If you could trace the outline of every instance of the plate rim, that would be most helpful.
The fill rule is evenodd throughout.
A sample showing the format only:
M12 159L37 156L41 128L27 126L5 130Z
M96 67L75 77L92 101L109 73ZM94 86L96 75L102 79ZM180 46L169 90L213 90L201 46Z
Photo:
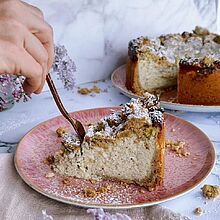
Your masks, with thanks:
M159 101L161 102L161 106L167 109L172 110L176 110L192 112L220 112L220 105L210 105L212 106L204 105L198 105L186 104L176 103L165 101ZM130 98L133 97L139 98L142 97L138 95L127 89L122 88L114 79L114 77L121 69L126 68L126 64L123 64L115 69L112 73L111 76L111 80L114 86L120 90L124 95Z
M179 119L183 121L201 132L207 140L208 141L212 151L213 151L212 163L211 163L208 171L204 177L196 184L180 193L173 195L168 198L157 200L157 201L141 203L137 204L119 204L115 205L109 204L99 204L87 203L76 201L75 202L71 200L67 199L60 198L60 197L52 193L46 192L38 187L32 184L19 168L19 164L17 156L19 148L19 146L21 146L23 141L27 138L30 133L43 124L56 119L63 116L61 115L51 118L38 124L28 131L21 139L18 144L14 155L14 159L13 159L16 170L23 181L30 187L37 192L43 195L48 198L52 199L56 201L75 206L85 208L99 208L115 210L119 210L137 208L146 207L163 203L180 197L192 191L200 185L206 180L213 170L215 166L216 160L216 152L215 147L214 145L206 134L199 128L190 122L172 114L165 112L165 116L172 117ZM94 110L92 111L98 110L117 109L121 107L119 106L115 106L117 107L112 107L96 108L88 109L72 112L70 113L76 113L89 111Z

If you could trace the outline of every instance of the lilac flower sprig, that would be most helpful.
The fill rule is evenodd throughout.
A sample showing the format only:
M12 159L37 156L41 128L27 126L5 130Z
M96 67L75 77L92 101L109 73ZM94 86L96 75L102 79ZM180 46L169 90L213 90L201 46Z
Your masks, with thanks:
M24 79L25 78L21 76L17 76L9 74L4 74L0 75L0 111L4 110L6 107L10 105L10 103L15 102L22 100L25 102L28 100L29 96L26 95L24 91L22 86Z
M10 74L1 74L0 77L0 112L8 106L9 102L15 102L22 101L27 102L30 97L26 95L23 89L22 85L25 79L25 78L21 76L17 76ZM55 46L55 53L54 62L52 67L50 71L51 74L57 74L58 78L58 80L61 80L63 84L65 89L69 90L73 90L75 86L75 80L74 75L76 71L76 67L74 62L73 61L69 56L67 51L64 46L58 45L60 46Z
M56 46L55 49L55 55L54 62L53 66L51 70L52 73L56 73L58 77L58 80L61 80L64 85L64 88L68 90L73 90L75 83L74 73L76 72L76 68L75 64L68 54L67 51L64 46Z
M119 213L113 214L109 214L111 213L106 212L102 209L101 208L99 209L89 209L88 208L87 213L89 213L93 215L93 219L96 220L133 220L130 217L124 214Z

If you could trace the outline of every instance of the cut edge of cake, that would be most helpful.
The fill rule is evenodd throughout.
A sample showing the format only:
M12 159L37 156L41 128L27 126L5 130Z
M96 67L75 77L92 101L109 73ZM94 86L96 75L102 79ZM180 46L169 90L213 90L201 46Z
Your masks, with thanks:
M144 95L145 92L152 92L169 88L176 87L177 85L177 78L179 70L179 61L184 58L197 59L202 59L207 56L219 60L220 56L219 52L220 46L220 36L214 33L210 33L206 28L197 27L191 33L187 32L183 32L182 34L172 34L162 35L156 38L142 37L137 38L130 41L128 47L128 57L126 75L126 87L130 90L138 95Z

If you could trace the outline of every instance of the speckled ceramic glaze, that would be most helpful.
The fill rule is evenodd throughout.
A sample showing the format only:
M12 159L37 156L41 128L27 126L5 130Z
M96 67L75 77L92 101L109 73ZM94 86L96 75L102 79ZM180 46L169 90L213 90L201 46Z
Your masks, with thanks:
M60 147L60 140L57 136L55 130L61 126L66 128L70 128L68 122L61 116L54 118L39 125L33 129L27 134L23 138L18 145L15 157L15 165L18 172L25 182L34 189L39 192L50 198L67 203L85 207L123 208L128 208L152 205L178 197L188 192L199 185L210 174L215 162L215 153L213 145L205 134L193 125L181 119L165 113L165 120L167 131L167 139L172 140L179 140L187 142L186 150L191 153L189 156L180 158L173 152L166 148L165 157L165 177L163 185L153 192L149 192L142 187L134 185L126 186L116 182L104 181L95 183L81 179L71 178L69 184L63 184L63 177L57 174L53 177L47 179L46 175L51 171L49 166L44 163L47 156L55 153ZM76 118L80 120L84 125L95 122L111 112L111 108L101 108L81 111L71 114ZM85 197L83 193L83 189L90 188L97 188L108 185L111 186L109 191L94 198Z
M174 90L166 91L162 93L160 98L161 102L161 106L167 109L184 111L197 112L220 112L220 106L210 106L200 105L182 104L178 103L172 100L175 100L177 96L177 92L175 88ZM113 84L125 95L131 98L136 98L141 97L126 88L125 81L126 83L126 65L122 65L122 66L116 69L112 74L111 79Z

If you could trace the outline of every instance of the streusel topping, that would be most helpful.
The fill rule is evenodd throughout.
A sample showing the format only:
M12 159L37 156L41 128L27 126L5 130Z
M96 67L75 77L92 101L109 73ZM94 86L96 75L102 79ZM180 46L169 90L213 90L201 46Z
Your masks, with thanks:
M134 39L129 42L128 51L130 59L137 60L138 56L147 51L149 51L153 54L165 59L170 63L175 64L179 60L187 58L194 60L196 59L200 61L206 56L207 56L215 60L220 60L220 36L216 34L211 33L206 29L200 27L196 27L192 33L186 32L181 33L183 34L174 34L162 35L159 37L153 38L145 37L141 37Z
M127 120L134 118L137 119L143 119L145 120L147 124L152 125L152 124L157 125L162 125L163 123L163 110L159 105L159 98L153 95L148 96L150 97L145 98L135 99L131 99L131 100L128 104L123 105L121 110L112 112L113 113L108 116L104 117L98 124L90 126L86 134L86 137L91 137L95 135L107 137L113 136L119 131L123 129L126 124Z

